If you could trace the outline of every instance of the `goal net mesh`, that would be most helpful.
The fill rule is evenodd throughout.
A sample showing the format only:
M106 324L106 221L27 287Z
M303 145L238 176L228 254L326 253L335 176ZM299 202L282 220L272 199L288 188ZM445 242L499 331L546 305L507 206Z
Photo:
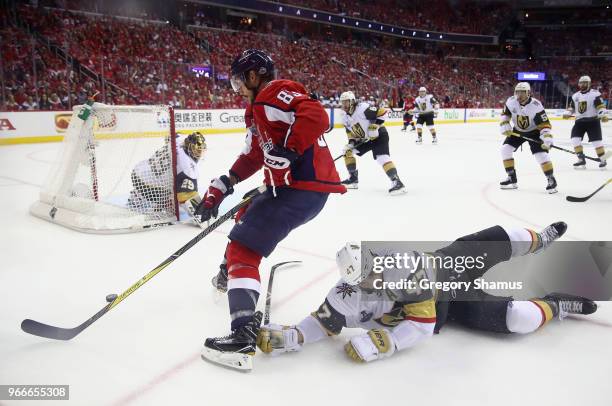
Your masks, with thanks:
M175 191L176 141L171 120L173 112L169 106L110 106L94 102L90 114L84 121L81 117L83 112L87 113L83 106L75 107L59 154L40 193L40 199L32 205L31 212L38 217L81 231L103 233L140 231L166 225L177 220L177 205Z

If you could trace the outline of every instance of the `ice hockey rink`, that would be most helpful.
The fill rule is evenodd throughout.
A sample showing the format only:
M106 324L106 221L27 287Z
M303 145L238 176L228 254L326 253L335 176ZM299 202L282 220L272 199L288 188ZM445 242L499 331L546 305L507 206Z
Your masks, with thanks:
M198 233L198 227L179 225L136 234L94 235L79 233L31 216L27 209L36 198L60 143L0 146L0 205L2 266L0 270L0 384L69 384L72 405L328 405L339 404L568 405L608 405L612 395L612 303L603 301L594 316L550 322L547 327L527 336L486 334L450 325L428 341L387 359L367 364L355 364L345 356L342 346L353 331L345 330L339 337L305 347L301 352L271 358L258 352L252 373L243 373L210 364L199 358L205 337L228 334L229 322L226 298L213 291L209 280L217 272L231 224L224 224L75 339L63 343L29 335L20 330L21 320L29 318L64 327L75 327L103 307L108 293L121 293ZM496 123L439 125L439 145L433 145L426 131L423 145L415 145L415 133L389 126L392 158L409 193L393 197L388 195L389 181L370 155L358 159L360 189L330 198L324 210L314 221L294 231L261 266L262 282L266 283L271 266L282 261L300 260L303 265L279 271L275 278L271 321L292 325L317 308L338 277L334 259L336 250L349 240L449 240L497 224L538 229L561 219L570 225L564 240L612 240L612 185L584 203L567 203L565 195L586 196L611 177L612 169L601 171L590 161L586 171L573 170L574 156L560 151L551 152L560 193L545 194L546 180L526 145L515 154L519 190L500 190L497 183L505 177L499 151L502 140ZM244 143L241 134L207 135L208 150L200 166L201 185L226 172ZM553 121L556 144L570 149L569 137L572 121ZM346 138L341 128L325 136L334 156L339 155ZM258 173L223 204L226 209L263 178ZM603 124L606 147L612 149L612 123ZM36 404L28 401L0 402L3 406ZM343 178L347 174L341 159L336 164ZM593 148L586 145L584 153L594 156Z

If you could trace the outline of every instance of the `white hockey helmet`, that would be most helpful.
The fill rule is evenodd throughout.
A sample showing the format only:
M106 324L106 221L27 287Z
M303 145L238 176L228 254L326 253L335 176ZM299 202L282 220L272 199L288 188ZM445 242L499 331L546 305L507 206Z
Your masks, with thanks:
M583 90L588 90L591 86L591 79L588 75L584 75L579 78L578 84L580 89ZM586 82L586 86L583 88L581 85Z
M427 92L427 89L426 88L422 86L418 90L419 95L421 96L425 96Z
M336 263L339 269L342 280L350 285L357 285L364 279L361 267L361 247L359 242L349 242L339 250L336 255Z
M350 114L353 112L356 104L356 99L355 94L351 91L345 91L347 92L343 92L340 96L340 100L341 108L346 112Z
M531 89L529 83L525 82L520 82L515 86L514 93L515 97L520 101L524 101L528 99L531 95ZM524 98L520 98L519 96L520 92L525 92L525 96Z

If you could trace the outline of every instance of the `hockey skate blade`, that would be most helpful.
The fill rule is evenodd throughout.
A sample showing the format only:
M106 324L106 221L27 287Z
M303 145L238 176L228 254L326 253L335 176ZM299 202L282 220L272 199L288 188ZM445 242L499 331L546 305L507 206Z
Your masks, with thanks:
M586 170L586 165L583 165L579 166L574 166L574 169L577 170Z
M204 347L201 354L203 360L228 368L241 371L242 372L250 372L253 367L252 359L254 355L231 352L223 352Z
M407 193L407 190L404 186L404 188L391 192L388 193L392 196L395 196L402 195Z
M513 184L511 185L504 185L500 186L500 189L503 190L511 190L518 189L518 185L517 184Z
M343 185L347 188L345 189L351 189L355 190L358 189L358 185L354 184L345 184Z
M559 191L555 188L556 189L547 190L547 193L550 194L554 194L558 192Z

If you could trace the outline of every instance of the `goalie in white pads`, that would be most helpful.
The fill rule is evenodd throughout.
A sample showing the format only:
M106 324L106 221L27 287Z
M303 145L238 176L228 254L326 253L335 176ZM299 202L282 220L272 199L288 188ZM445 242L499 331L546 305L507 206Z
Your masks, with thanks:
M591 314L598 308L592 300L577 296L555 293L527 301L514 300L510 297L495 296L475 287L445 292L433 289L395 289L375 288L383 282L397 282L403 279L439 281L474 281L495 265L517 256L540 252L565 232L567 225L560 221L547 227L540 233L521 228L513 229L495 226L461 238L450 245L430 254L414 252L414 256L471 257L476 258L486 252L483 269L475 267L461 272L452 270L447 273L430 266L416 268L390 269L378 274L367 266L361 271L361 248L358 243L349 243L338 252L336 259L342 278L329 292L323 304L295 326L265 325L259 330L257 345L265 353L275 354L300 350L305 345L339 334L343 328L361 328L367 331L350 339L344 347L348 357L359 362L368 362L389 357L399 351L415 346L438 332L448 319L470 328L499 333L527 334L535 331L554 318L564 318L568 313ZM482 242L496 242L490 246Z
M171 146L167 144L148 159L139 162L132 172L131 177L133 189L128 200L128 207L141 209L146 206L148 212L155 213L155 211L169 206L173 196L163 184L172 176L168 175L172 169L171 154L168 150ZM193 214L190 206L197 207L201 199L198 193L198 163L206 149L205 137L200 132L193 132L184 139L181 145L177 148L176 159L176 182L174 186L178 203L183 204L187 212Z
M373 106L366 102L357 102L353 91L348 91L341 94L340 99L341 107L345 113L344 124L348 138L348 142L344 149L344 161L350 177L341 183L348 189L358 189L358 172L355 156L360 156L372 150L373 157L382 167L392 184L388 192L392 195L406 193L405 187L398 175L396 167L390 157L389 142L389 135L384 125L387 113L386 109Z
M602 131L600 122L607 122L608 118L606 114L606 110L599 91L591 89L591 78L588 76L582 76L578 81L579 91L573 94L571 100L570 105L562 118L567 119L575 113L576 120L571 133L571 140L578 157L578 161L573 165L575 169L586 169L586 161L582 145L582 140L586 131L589 140L594 148L600 160L599 166L602 170L606 167L607 163L604 156L605 150L602 138Z
M500 126L500 133L506 137L501 148L501 154L505 170L508 178L500 183L501 189L516 189L518 186L513 154L524 142L528 142L533 156L540 165L543 172L547 179L546 191L551 194L557 192L557 183L553 173L553 165L547 152L553 144L553 138L551 132L551 124L546 114L543 104L531 96L530 85L526 82L521 82L516 85L514 95L508 98L502 111ZM531 139L536 142L525 141L525 138Z
M424 87L419 87L418 95L415 99L414 104L414 112L417 117L417 137L416 144L422 144L422 138L423 124L426 125L432 136L432 143L436 145L437 141L436 131L434 125L434 120L437 116L439 107L440 107L438 101L431 94L427 94L427 89Z

